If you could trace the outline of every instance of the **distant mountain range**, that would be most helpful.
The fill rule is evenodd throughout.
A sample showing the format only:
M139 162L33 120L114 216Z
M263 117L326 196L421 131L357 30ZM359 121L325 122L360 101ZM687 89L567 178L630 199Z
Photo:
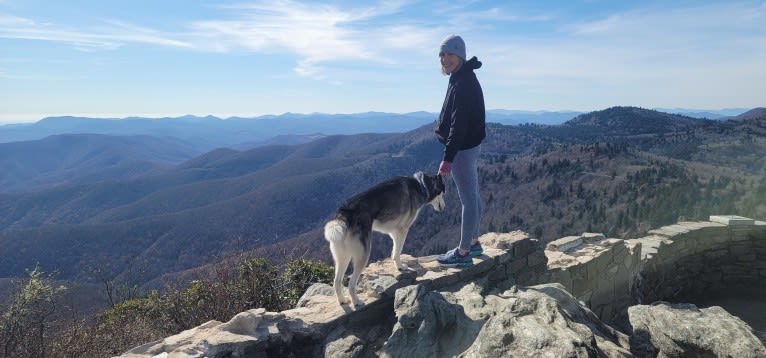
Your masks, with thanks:
M39 139L56 134L73 134L138 135L167 136L194 143L199 150L206 151L221 147L233 147L247 145L257 145L281 136L307 136L341 134L374 133L389 133L406 131L434 121L434 115L424 112L397 114L370 112L349 115L339 114L294 114L288 113L277 116L270 115L253 118L234 117L223 119L211 116L204 117L188 116L173 118L143 118L103 119L76 117L50 117L34 123L6 125L0 127L0 142L9 142Z
M266 115L252 118L232 117L224 119L213 116L198 117L190 115L172 118L147 118L143 117L113 118L95 118L66 116L45 118L37 122L0 125L0 143L33 140L57 134L67 134L144 135L172 137L194 143L201 150L209 150L219 147L244 147L273 143L275 137L291 141L296 144L305 141L302 136L367 133L393 133L411 130L435 121L439 113L420 112L402 113L367 112L352 114L325 114L321 113L303 114L287 113L279 115ZM563 123L583 113L575 111L533 111L496 109L487 111L487 122L514 125L528 123L554 125ZM698 118L717 119L730 117L743 113L748 109L728 109L713 111L676 108L658 111Z
M212 116L200 117L190 115L173 118L155 118L133 117L118 119L75 117L48 117L34 123L0 125L0 143L34 140L57 134L99 134L125 136L136 135L165 136L193 143L200 152L222 147L245 149L268 144L296 144L303 143L319 135L370 133L395 133L408 131L435 121L439 113L415 112L402 114L374 112L352 114L325 114L321 113L303 114L287 113L280 115L266 115L252 118L232 117L224 119ZM581 114L575 111L532 111L495 109L487 111L487 122L514 125L528 123L554 125L563 123ZM730 109L718 111L707 111L680 109L673 109L666 112L697 118L720 119L741 113L746 110Z
M306 124L318 118L296 114L296 135L250 146L257 138L267 141L285 133L290 116L260 119L279 127L264 134L242 123L256 120L199 118L104 121L68 118L50 119L23 127L0 127L0 133L9 136L9 129L27 128L15 135L49 132L56 136L0 145L0 185L0 277L17 277L39 262L45 271L58 270L62 279L92 283L94 268L123 279L140 276L139 283L158 288L163 280L183 275L232 255L253 254L279 261L291 255L331 260L321 233L321 225L345 198L388 177L436 170L443 149L432 133L433 114L423 113L390 117L374 112L366 120L387 129L423 122L407 131L334 134ZM480 164L484 216L481 232L522 229L544 241L588 230L626 238L646 227L659 227L683 216L704 218L712 214L733 214L766 219L765 195L766 109L758 108L725 120L699 119L634 107L617 107L576 115L559 124L489 124ZM424 209L405 246L405 252L416 255L436 253L454 245L460 221L456 195L451 189L445 213ZM374 258L386 257L391 241L383 238L374 242ZM356 123L354 115L327 118L336 125ZM61 134L90 130L110 133ZM225 126L239 123L242 134ZM190 139L203 136L204 146ZM352 132L362 127L336 129ZM133 133L139 130L162 136Z

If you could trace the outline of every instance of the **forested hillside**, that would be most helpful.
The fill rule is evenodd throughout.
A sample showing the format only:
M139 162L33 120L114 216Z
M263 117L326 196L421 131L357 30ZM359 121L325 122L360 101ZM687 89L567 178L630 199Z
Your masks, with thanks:
M95 283L94 267L119 280L139 277L139 283L159 287L164 280L192 276L210 263L245 253L276 260L288 257L306 257L328 262L332 261L320 232L323 223L346 197L389 177L436 170L442 148L434 139L430 124L405 133L369 134L322 137L305 144L260 147L249 150L218 149L161 171L137 177L82 184L68 184L36 192L0 195L0 253L5 259L0 262L0 277L19 276L39 262L45 271L58 270L61 279ZM712 214L732 214L766 219L764 171L766 112L760 108L728 121L708 121L632 107L616 107L581 115L561 125L489 125L480 165L484 214L481 231L525 230L544 242L585 231L601 232L616 237L633 237L645 229L671 223L680 218L705 219ZM454 187L450 187L447 210L439 215L426 207L411 232L403 251L415 256L444 251L456 243L460 219ZM390 239L374 241L374 259L389 256Z

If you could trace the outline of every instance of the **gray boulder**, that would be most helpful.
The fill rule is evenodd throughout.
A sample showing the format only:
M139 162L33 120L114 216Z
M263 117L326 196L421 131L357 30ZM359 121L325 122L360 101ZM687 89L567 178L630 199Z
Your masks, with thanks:
M657 302L651 305L641 305L629 307L628 313L633 332L630 343L632 352L638 357L711 357L766 358L766 348L756 335L752 328L743 321L717 306L701 309L692 304L672 304L665 302Z
M630 357L627 336L602 323L594 314L580 303L558 283L522 288L516 288L497 294L482 295L481 288L471 283L456 293L429 292L419 285L406 287L397 291L394 307L398 320L393 329L391 336L379 352L380 356L389 357L441 356L478 357L526 357L539 356L562 357Z

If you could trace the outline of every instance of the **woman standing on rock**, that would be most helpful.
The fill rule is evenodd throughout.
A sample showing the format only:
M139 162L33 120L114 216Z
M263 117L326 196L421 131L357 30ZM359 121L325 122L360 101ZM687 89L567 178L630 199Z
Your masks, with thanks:
M437 138L446 147L438 171L441 176L452 175L462 205L461 220L461 238L458 247L437 258L438 262L444 267L464 267L473 265L472 257L481 255L484 251L478 240L479 225L481 217L481 206L479 193L477 164L482 142L486 135L485 128L485 107L482 89L474 71L483 65L475 56L466 62L466 46L461 36L453 35L448 37L441 43L439 55L442 73L450 76L447 92L435 130Z

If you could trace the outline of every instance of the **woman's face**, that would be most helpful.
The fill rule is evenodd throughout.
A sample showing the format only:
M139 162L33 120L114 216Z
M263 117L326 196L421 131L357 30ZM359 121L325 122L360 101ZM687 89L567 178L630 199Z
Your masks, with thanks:
M460 64L460 58L456 55L450 53L440 52L439 56L441 65L444 73L447 74L451 74L457 69Z

